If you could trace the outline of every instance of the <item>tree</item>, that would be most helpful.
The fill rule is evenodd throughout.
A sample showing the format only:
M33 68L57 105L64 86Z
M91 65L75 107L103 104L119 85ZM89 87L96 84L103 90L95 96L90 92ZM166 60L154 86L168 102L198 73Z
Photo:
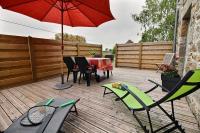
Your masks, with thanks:
M114 46L112 50L112 54L115 54L116 52L116 46Z
M142 26L141 31L142 29L142 35L141 42L145 42L150 41L150 42L157 41L172 41L173 39L174 28L175 20L176 0L146 0L145 5L143 8L143 10L138 14L133 14L132 16L134 20L135 21L141 24Z
M66 33L64 33L63 36L63 40L66 41L76 42L80 42L85 43L86 41L85 37L77 35L73 35ZM61 40L61 33L57 33L56 35L55 33L55 39L57 40Z

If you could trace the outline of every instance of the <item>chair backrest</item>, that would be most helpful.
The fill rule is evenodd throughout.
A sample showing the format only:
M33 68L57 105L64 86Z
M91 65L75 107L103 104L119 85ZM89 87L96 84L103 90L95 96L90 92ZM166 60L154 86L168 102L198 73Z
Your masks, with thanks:
M166 53L163 59L163 60L162 64L169 65L172 63L173 59L175 54L173 53Z
M200 69L195 69L197 70L192 70L187 73L182 79L182 80L178 82L176 86L162 99L167 102L173 100L179 99L192 93L200 88Z
M105 55L105 58L110 58L112 62L114 59L114 55Z
M70 56L67 56L63 57L63 60L67 67L69 71L72 71L74 67L75 63L71 57Z
M75 57L75 61L79 68L80 72L82 72L82 73L86 72L86 71L88 68L89 64L86 58L84 57Z

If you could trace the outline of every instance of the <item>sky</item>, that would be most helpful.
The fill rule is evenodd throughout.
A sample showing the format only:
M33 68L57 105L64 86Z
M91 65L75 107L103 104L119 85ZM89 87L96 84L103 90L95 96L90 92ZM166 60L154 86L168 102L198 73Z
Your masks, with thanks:
M111 11L113 15L115 18L115 20L110 21L103 24L98 27L74 27L64 26L64 32L67 33L76 35L80 35L85 37L87 42L90 43L98 44L102 44L104 49L107 48L112 48L116 44L124 43L128 40L133 40L131 41L137 42L139 41L141 37L137 34L142 32L141 31L141 25L134 21L131 16L133 14L137 14L142 10L142 6L144 6L145 0L110 0L110 5ZM11 11L5 10L0 8L0 34L16 35L21 36L29 36L43 38L54 39L55 32L56 33L60 33L61 29L61 26L57 24L51 23L41 22L37 20L31 18ZM47 32L30 28L25 27L17 25L2 21L2 19L17 23L50 31L52 32Z

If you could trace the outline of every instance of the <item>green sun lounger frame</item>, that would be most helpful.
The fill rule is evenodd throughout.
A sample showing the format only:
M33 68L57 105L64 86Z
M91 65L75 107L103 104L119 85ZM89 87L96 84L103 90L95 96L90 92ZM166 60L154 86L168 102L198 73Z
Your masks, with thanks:
M120 89L112 88L112 84L106 84L101 87L105 88L103 95L114 93L117 97L115 100L117 101L121 100L128 108L133 114L133 115L136 119L144 131L146 133L150 133L148 132L154 133L158 132L162 130L165 130L164 132L167 133L177 129L181 132L184 133L185 131L176 119L175 116L174 106L173 102L192 93L198 89L200 88L200 69L196 69L198 70L192 70L187 73L182 79L182 80L177 83L175 87L170 90L166 95L159 100L156 101L151 98L148 94L150 92L154 90L159 87L165 89L164 87L157 83L151 80L148 81L152 82L155 86L149 90L145 92L135 87L125 83L128 87L129 88L125 88L125 90ZM150 115L150 110L155 107L157 107L163 111L166 115L172 122L163 126L158 129L154 130L152 126L152 123ZM147 129L143 124L139 118L135 113L137 111L146 111L147 113L150 129ZM171 104L171 113L169 113L160 105L165 102L170 102ZM167 129L167 130L164 128L170 127L168 126L173 126Z

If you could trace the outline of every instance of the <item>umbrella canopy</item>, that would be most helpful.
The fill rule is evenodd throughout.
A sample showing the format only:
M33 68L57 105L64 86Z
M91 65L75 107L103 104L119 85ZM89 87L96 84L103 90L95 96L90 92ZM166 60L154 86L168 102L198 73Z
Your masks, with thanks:
M0 4L2 8L17 12L31 17L41 21L50 22L55 23L62 24L62 17L63 19L63 24L66 25L74 27L76 26L95 27L107 21L115 19L114 18L110 12L109 1L110 0L0 0Z
M61 79L62 79L61 83L64 84L63 60L63 51L64 47L63 42L63 25L66 25L74 27L78 26L89 27L96 27L103 23L114 19L114 18L110 10L109 0L0 0L0 4L2 8L16 12L26 15L41 21L56 23L61 24L62 43L61 44L62 53L61 60Z

